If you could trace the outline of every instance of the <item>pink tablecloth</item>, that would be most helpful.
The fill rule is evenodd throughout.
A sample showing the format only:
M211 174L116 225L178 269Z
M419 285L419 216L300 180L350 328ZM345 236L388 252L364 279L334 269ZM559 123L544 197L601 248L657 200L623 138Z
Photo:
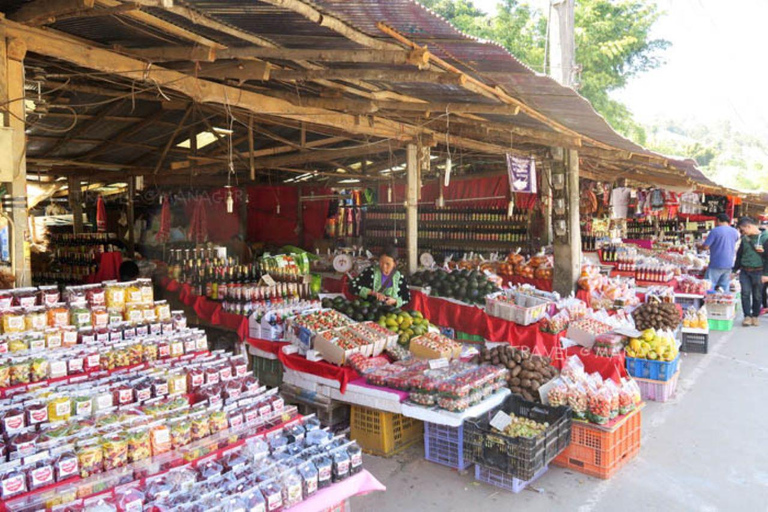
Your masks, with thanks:
M328 509L342 502L351 497L370 493L376 491L386 491L386 487L381 483L370 473L366 469L359 473L341 482L319 491L311 497L288 509L287 512L316 512L322 510Z

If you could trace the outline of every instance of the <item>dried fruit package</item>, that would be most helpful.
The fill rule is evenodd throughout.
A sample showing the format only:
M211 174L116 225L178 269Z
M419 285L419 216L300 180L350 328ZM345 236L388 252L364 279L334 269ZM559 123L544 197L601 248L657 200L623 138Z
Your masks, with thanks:
M588 393L589 421L599 424L604 424L610 421L612 396L612 393L609 387L603 387L598 390L593 387L591 387Z
M550 389L549 389L547 397L549 405L553 407L566 406L568 405L568 387L566 381L562 378L558 377L555 381Z
M568 386L568 406L572 409L574 417L580 419L585 419L588 411L587 391L583 383L579 382L575 382Z

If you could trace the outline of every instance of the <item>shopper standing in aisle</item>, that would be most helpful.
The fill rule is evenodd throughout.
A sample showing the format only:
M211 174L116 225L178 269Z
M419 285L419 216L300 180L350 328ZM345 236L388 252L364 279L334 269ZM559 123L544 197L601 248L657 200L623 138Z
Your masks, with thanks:
M727 214L719 214L717 217L717 225L709 234L704 242L704 246L708 247L710 252L710 262L706 273L705 278L711 282L713 291L720 289L727 293L730 289L730 280L735 258L736 248L740 236L738 231L731 226L731 220Z
M741 286L741 297L744 316L743 326L757 326L762 305L763 293L763 283L768 282L768 234L761 232L757 222L749 217L743 217L737 225L742 234L741 243L737 253L734 271L739 271L739 279Z

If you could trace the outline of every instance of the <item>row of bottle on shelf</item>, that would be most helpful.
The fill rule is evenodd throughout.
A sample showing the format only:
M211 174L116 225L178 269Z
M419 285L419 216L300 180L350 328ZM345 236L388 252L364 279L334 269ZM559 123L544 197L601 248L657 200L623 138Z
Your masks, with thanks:
M665 283L671 281L674 277L674 267L670 265L657 264L653 263L646 263L642 264L637 264L635 271L635 279L638 281Z
M33 272L32 285L37 286L51 284L56 284L68 286L73 285L86 284L89 277L95 275L98 270L98 265L84 266L71 266L64 265L59 267L56 272Z
M418 237L419 241L436 240L466 242L524 242L528 241L528 230L524 228L517 228L501 231L481 226L472 230L462 229L422 229L418 230ZM366 238L373 238L382 239L398 237L405 237L406 233L405 229L370 229L366 231Z
M420 207L418 214L418 222L439 222L443 223L456 222L491 222L509 224L525 223L528 219L528 214L519 209L515 208L512 215L508 217L506 209L451 208ZM378 221L391 221L396 220L405 221L405 212L402 208L372 207L365 212L365 222Z

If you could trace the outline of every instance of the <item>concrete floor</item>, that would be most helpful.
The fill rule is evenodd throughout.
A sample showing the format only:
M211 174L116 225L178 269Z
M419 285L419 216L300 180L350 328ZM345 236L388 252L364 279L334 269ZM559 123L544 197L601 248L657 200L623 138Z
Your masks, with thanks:
M650 402L643 411L642 447L639 455L610 480L604 481L553 466L529 488L517 495L473 480L473 469L466 475L423 459L422 444L390 459L368 456L364 465L388 488L387 492L352 498L353 512L498 510L520 507L527 511L561 509L589 512L593 511L684 510L708 511L723 510L768 510L768 327L768 318L763 318L761 327L737 328L727 333L711 333L708 355L683 354L681 374L676 397L665 403Z

